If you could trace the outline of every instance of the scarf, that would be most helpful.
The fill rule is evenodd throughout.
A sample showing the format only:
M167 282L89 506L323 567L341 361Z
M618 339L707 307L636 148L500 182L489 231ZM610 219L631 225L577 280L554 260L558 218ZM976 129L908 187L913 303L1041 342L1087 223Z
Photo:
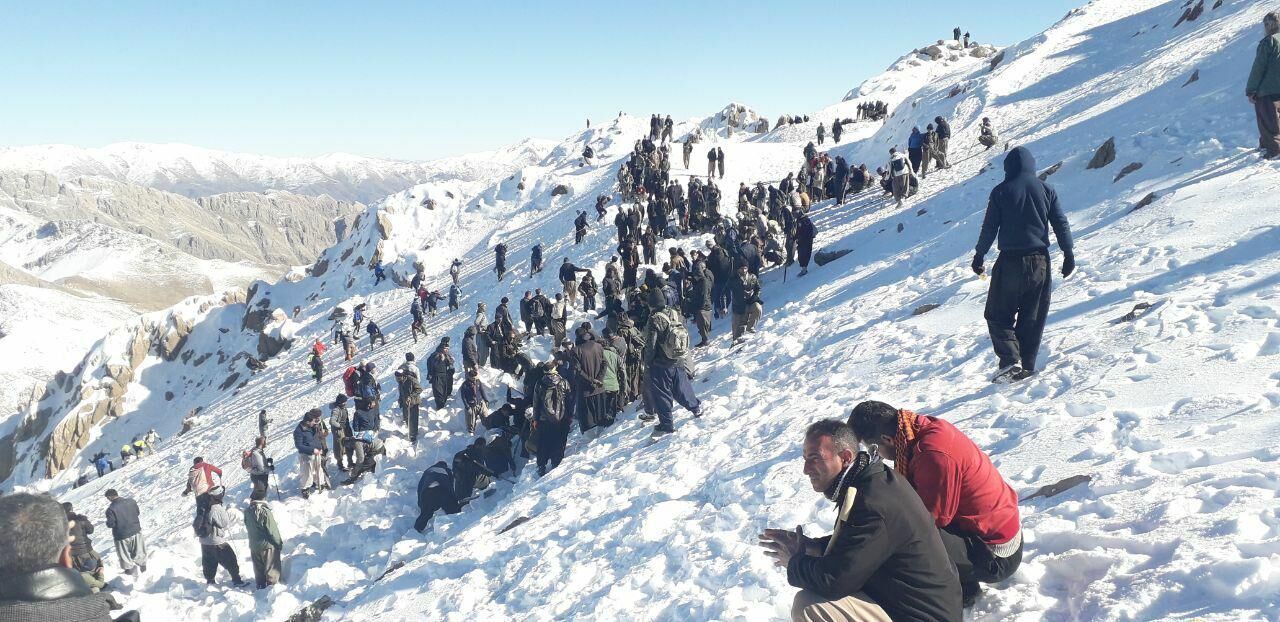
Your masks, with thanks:
M916 413L901 408L898 413L897 430L894 441L896 449L896 458L894 462L894 470L905 477L908 473L910 459L907 448L915 439L919 430Z
M871 456L866 452L858 452L853 462L851 462L824 492L824 496L830 501L837 502L841 493L846 487L846 481L852 481L859 474L869 466L872 461Z

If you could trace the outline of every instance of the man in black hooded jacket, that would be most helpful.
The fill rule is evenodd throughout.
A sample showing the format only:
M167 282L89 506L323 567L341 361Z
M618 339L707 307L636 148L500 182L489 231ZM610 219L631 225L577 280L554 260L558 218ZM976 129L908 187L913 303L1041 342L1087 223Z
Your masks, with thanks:
M991 193L972 265L975 273L982 275L984 256L998 237L1000 252L993 270L985 314L994 350L999 360L999 370L993 380L1001 383L1021 380L1035 374L1036 359L1049 309L1052 286L1049 265L1049 229L1052 229L1064 256L1061 271L1064 278L1074 272L1075 264L1070 228L1053 188L1037 178L1033 155L1023 146L1010 151L1004 162L1006 177Z
M858 443L847 423L837 420L822 420L811 425L806 432L803 451L804 470L814 489L836 503L838 512L833 534L824 538L808 538L798 526L795 531L768 529L761 536L761 544L776 564L786 568L788 583L801 589L793 601L792 620L799 622L841 620L945 622L962 620L960 581L932 518L907 480L884 466L880 459L858 451Z

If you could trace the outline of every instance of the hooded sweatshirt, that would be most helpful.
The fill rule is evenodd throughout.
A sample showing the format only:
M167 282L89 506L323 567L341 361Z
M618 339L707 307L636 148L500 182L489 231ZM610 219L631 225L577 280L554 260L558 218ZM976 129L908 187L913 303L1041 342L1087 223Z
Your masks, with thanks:
M1057 195L1052 187L1038 179L1034 157L1025 147L1017 147L1010 152L1004 161L1005 179L992 190L976 249L977 257L982 258L998 238L1000 252L1019 256L1046 253L1049 246L1049 232L1050 226L1064 254L1073 255L1071 232L1066 218L1060 206Z

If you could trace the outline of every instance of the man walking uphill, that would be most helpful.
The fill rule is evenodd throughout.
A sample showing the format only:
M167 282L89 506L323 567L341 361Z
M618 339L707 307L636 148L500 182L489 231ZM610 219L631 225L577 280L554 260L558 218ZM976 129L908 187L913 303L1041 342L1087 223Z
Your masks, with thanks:
M133 499L120 497L115 489L110 489L104 494L109 503L106 513L106 524L112 531L115 547L122 570L136 577L141 572L145 572L147 555L145 541L141 533L139 508Z
M1246 88L1246 95L1255 108L1260 135L1260 146L1263 150L1265 159L1280 159L1280 11L1273 11L1265 16L1263 22L1266 35L1259 43Z
M1000 252L993 270L985 314L994 349L999 361L999 370L992 381L1002 383L1022 380L1034 374L1037 356L1049 308L1051 292L1048 231L1051 227L1064 255L1061 271L1064 278L1074 271L1075 264L1070 230L1054 189L1037 178L1034 157L1025 147L1017 147L1010 152L1004 163L1006 177L991 193L972 265L973 272L982 275L984 256L998 237Z

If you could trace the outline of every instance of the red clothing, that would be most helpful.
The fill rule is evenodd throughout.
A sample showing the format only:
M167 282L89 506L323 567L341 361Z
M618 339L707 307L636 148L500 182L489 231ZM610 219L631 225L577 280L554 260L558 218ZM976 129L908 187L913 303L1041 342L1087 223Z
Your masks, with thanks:
M203 494L213 487L220 485L222 471L217 467L207 462L202 462L190 468L187 490L198 495Z
M327 349L325 345L318 340L313 344L312 350L314 354L318 356L322 356L326 349Z
M917 436L906 448L909 467L908 479L939 527L950 527L959 534L976 535L989 545L1005 544L1020 532L1020 519L1017 494L1004 480L987 455L978 448L974 442L949 422L928 416L917 415Z

